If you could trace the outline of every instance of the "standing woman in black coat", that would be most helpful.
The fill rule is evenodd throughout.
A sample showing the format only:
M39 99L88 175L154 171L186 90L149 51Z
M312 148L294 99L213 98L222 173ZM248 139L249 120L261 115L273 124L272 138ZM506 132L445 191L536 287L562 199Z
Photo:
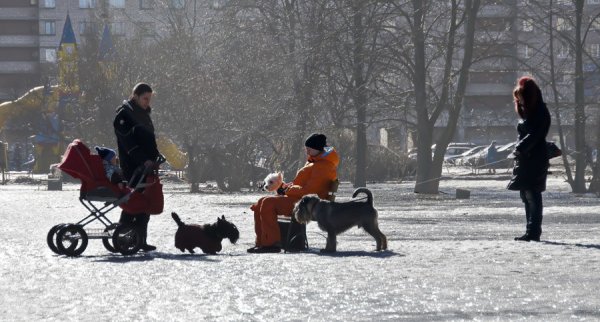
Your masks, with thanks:
M150 104L153 92L151 87L147 84L138 82L135 86L129 99L124 101L122 105L117 109L115 119L113 123L117 140L119 154L120 164L125 179L130 183L135 171L139 166L152 167L160 154L157 147L153 124L150 117L151 109ZM123 211L119 222L133 224L138 228L143 239L142 251L149 251L156 250L155 246L149 245L146 241L148 224L150 217L148 213L132 214ZM134 178L134 184L138 179Z
M515 101L515 109L520 118L517 128L518 134L518 141L514 151L515 163L513 170L513 175L507 189L520 191L520 196L525 206L525 212L527 221L525 234L514 239L521 241L539 241L542 233L541 227L543 214L542 193L546 188L546 181L549 165L547 148L545 139L551 123L550 114L543 100L540 89L532 77L521 77L518 82L513 94Z

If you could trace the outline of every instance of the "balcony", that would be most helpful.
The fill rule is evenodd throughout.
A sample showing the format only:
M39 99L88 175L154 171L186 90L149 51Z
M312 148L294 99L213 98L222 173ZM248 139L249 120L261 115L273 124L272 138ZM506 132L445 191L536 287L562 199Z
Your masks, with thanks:
M38 36L36 35L20 35L16 36L10 35L11 36L4 35L0 35L0 47L36 47L39 45Z
M518 62L515 58L505 57L493 57L474 62L471 66L471 71L478 71L483 72L491 70L489 69L496 70L515 70L517 66Z
M39 62L10 61L5 62L0 62L0 74L15 74L20 73L33 74L38 72Z
M512 86L507 84L497 83L468 83L467 86L465 95L470 96L488 96L509 95L512 93Z
M493 44L504 43L511 44L515 42L515 37L514 33L509 30L499 31L490 31L482 30L477 32L475 37L479 41L483 43L489 43Z
M510 17L514 16L514 9L512 5L484 5L478 14L478 18L499 17Z
M37 20L38 18L37 8L27 7L22 7L18 8L2 8L0 11L0 20Z

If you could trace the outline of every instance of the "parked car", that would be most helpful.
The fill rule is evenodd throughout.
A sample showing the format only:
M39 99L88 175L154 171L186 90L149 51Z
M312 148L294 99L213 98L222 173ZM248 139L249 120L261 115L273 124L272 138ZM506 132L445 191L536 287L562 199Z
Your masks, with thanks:
M467 158L478 153L487 147L488 146L477 146L475 147L470 149L457 156L448 159L448 162L452 164L458 165L462 165L466 164L465 161Z
M455 164L456 159L463 157L467 153L472 151L473 150L479 148L477 147L465 147L457 146L459 147L454 146L456 147L448 147L445 154L444 158L444 162L451 164Z
M455 147L470 148L476 147L476 144L468 142L450 142L448 145L448 149ZM432 150L435 150L436 144L434 144L431 146Z
M508 156L513 152L517 142L512 142L501 146L497 148L497 152L495 160L492 164L489 165L489 168L508 168L512 166L513 159ZM487 158L488 150L489 146L484 146L484 148L478 152L468 157L464 158L463 165L467 165L475 168L477 167L488 168L487 164L488 162Z

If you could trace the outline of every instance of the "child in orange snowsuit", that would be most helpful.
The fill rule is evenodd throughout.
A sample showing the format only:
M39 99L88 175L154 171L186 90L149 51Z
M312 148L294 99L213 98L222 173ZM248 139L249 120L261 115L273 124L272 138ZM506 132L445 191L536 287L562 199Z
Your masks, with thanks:
M280 195L264 197L251 207L254 213L254 218L256 238L256 246L247 250L254 253L280 252L280 232L277 220L277 215L291 216L296 202L306 195L316 194L323 199L327 198L331 182L337 179L337 167L339 163L339 156L334 148L326 146L326 137L322 134L312 134L305 143L308 160L304 167L300 169L292 183L287 185L283 191L279 191Z

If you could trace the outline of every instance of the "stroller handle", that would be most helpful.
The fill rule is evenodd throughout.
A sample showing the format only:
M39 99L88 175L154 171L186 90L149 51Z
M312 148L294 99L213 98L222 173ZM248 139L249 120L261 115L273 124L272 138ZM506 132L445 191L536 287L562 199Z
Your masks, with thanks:
M153 164L149 166L142 165L137 168L136 169L131 177L131 178L127 185L136 189L137 189L139 185L145 181L146 176L154 171L157 171L160 164L166 162L166 159L160 152ZM140 175L135 186L132 186L134 179Z

